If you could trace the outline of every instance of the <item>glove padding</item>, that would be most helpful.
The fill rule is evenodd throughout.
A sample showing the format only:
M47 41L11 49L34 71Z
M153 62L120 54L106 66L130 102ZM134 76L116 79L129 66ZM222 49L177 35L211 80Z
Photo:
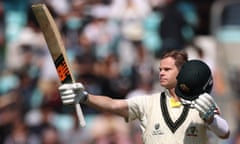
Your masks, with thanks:
M58 88L60 92L61 99L63 104L72 104L85 103L88 97L88 92L87 92L82 84L83 83L69 83L67 84L63 84Z
M199 112L200 117L206 122L210 122L213 117L215 113L215 110L217 110L217 106L214 100L209 94L205 93L203 94L201 94L197 99L193 101L194 105L194 106Z

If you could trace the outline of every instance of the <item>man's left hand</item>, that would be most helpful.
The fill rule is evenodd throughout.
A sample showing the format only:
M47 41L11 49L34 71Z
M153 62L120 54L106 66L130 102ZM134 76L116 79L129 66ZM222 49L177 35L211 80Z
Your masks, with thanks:
M212 97L207 93L203 93L205 94L201 94L195 101L194 99L194 106L199 112L200 117L207 123L209 124L213 121L213 117L215 113L215 110L217 110L217 106L216 103Z

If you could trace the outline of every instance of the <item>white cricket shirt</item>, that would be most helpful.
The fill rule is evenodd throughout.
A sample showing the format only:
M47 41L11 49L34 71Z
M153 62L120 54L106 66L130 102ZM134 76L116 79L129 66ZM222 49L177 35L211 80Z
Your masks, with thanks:
M140 121L140 126L143 134L142 137L144 144L207 144L207 126L204 122L200 117L197 110L191 109L186 106L181 105L180 107L174 108L170 107L169 101L170 97L168 91L162 92L164 93L159 93L127 99L128 103L129 111L129 117L128 121L131 121L137 119Z

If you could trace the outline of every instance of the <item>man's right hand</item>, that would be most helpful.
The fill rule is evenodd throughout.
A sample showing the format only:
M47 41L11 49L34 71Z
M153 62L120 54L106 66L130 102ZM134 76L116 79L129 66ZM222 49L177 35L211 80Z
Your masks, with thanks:
M83 83L70 83L66 84L63 84L58 88L60 92L61 99L63 104L70 104L85 103L87 101L88 97L88 92L87 92L82 84Z

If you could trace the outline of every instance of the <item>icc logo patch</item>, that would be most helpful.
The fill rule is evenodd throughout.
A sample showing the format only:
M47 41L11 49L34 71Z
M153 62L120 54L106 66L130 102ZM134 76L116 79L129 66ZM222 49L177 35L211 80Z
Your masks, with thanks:
M157 122L154 126L154 130L152 131L152 135L162 135L163 133L160 128L160 124L158 123Z
M155 128L156 130L160 128L160 124L158 122L156 125L155 123Z

